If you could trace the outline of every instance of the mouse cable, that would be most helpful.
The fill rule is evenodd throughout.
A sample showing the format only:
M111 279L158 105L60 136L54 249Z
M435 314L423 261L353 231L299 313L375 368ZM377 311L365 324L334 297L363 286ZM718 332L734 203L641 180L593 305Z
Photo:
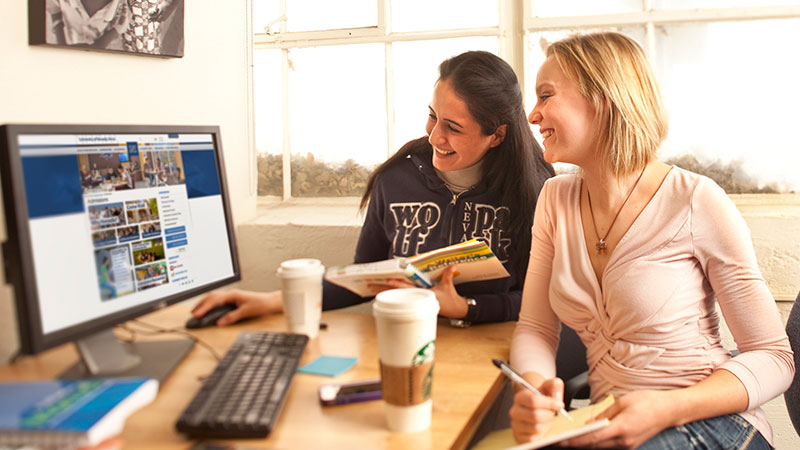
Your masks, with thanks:
M144 322L139 319L134 319L126 323L118 325L121 328L130 333L129 342L135 342L137 334L147 335L170 334L178 334L187 336L203 347L208 350L217 361L221 361L221 356L212 346L202 339L182 329L176 328L167 328L151 324ZM148 331L135 329L130 327L129 322L148 329Z

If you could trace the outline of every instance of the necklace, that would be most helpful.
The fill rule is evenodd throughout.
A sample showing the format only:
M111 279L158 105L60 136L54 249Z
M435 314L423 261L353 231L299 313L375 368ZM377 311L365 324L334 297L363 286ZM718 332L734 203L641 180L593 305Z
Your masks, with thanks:
M606 253L607 247L605 241L618 217L630 197L638 184L645 170L644 168L637 178L633 186L620 206L611 223L605 235L601 238L598 233L592 207L591 198L587 185L587 198L595 234L599 240L595 245L596 249L598 255Z

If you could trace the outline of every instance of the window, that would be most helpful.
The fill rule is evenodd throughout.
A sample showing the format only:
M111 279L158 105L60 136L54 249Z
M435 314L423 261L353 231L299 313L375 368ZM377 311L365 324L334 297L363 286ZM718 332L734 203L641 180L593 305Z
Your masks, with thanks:
M258 153L259 194L283 197L360 196L370 170L410 139L421 136L439 61L466 50L481 49L501 55L519 72L529 109L536 102L533 90L537 69L543 60L542 45L576 31L615 29L634 38L645 48L655 68L670 114L670 134L660 153L664 160L711 176L731 193L796 192L800 189L800 151L794 149L795 105L800 104L800 61L786 48L800 37L800 1L770 0L768 7L758 0L615 0L600 2L589 0L350 0L338 3L319 0L253 0L256 146ZM800 203L796 193L791 202Z
M800 104L800 93L796 80L800 79L800 60L786 55L784 46L768 44L800 41L800 19L773 19L756 21L667 24L655 27L656 68L670 115L671 132L661 151L663 158L695 158L704 166L721 166L729 170L722 184L729 193L783 192L800 189L800 178L797 170L800 159L793 133L797 123L796 105Z
M287 0L283 13L278 0L254 0L254 104L259 195L281 196L285 199L296 197L361 196L372 169L409 140L423 135L431 93L438 74L438 64L446 58L468 50L480 49L498 53L501 32L498 23L499 8L497 2L483 0L409 1L365 0L338 2Z

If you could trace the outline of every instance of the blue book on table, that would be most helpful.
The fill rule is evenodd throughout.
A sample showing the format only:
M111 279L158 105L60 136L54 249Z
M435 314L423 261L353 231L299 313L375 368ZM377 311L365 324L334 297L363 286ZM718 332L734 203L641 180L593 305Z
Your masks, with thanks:
M59 380L32 382L0 382L0 445L29 445L49 447L77 447L92 446L121 433L126 417L154 400L158 390L158 381L150 378L104 378L80 380Z

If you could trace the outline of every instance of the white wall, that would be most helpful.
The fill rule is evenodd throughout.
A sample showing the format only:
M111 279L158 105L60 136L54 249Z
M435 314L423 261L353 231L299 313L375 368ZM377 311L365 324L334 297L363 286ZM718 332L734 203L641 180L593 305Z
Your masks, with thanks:
M251 219L255 212L254 188L251 166L253 148L248 124L249 94L249 15L248 0L185 0L184 58L167 58L28 45L27 0L5 0L0 3L0 123L55 123L219 125L221 129L229 189L236 223ZM9 287L5 284L0 291L0 362L17 346L16 325ZM5 222L0 211L0 240L5 241Z

